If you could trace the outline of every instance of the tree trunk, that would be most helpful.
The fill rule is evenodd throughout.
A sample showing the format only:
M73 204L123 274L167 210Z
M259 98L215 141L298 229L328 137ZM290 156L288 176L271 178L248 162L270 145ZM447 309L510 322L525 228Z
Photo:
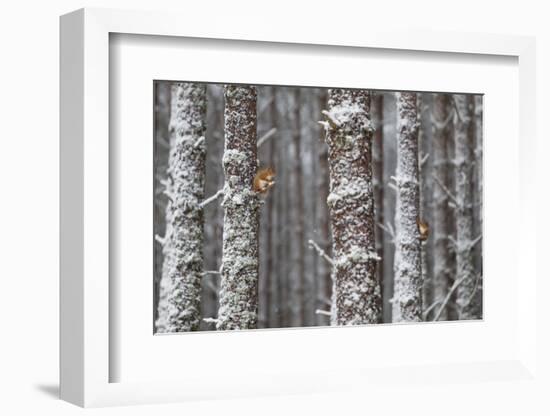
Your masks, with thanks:
M302 149L301 120L301 96L299 88L294 88L289 91L289 100L291 104L289 107L291 124L293 153L292 168L293 183L292 198L292 224L293 236L291 240L292 244L292 259L293 267L291 293L293 315L292 326L303 326L305 319L304 300L305 278L305 266L304 262L305 254L305 242L304 225L305 224L304 211L303 175L301 155Z
M474 182L474 217L475 221L474 232L474 238L483 237L483 125L482 120L483 114L483 97L478 94L475 98L475 153L476 179ZM475 271L479 278L478 290L481 291L479 295L482 299L483 285L483 263L482 240L474 246L475 264ZM481 303L480 307L479 316L481 318L483 314Z
M375 218L376 224L384 224L385 221L384 216L384 147L383 143L384 139L383 131L384 117L384 96L382 92L376 92L373 97L373 109L372 113L375 120L375 130L373 136L372 150L373 168L374 201L375 205ZM377 254L383 260L378 263L377 272L378 270L378 279L380 283L382 298L384 298L385 289L384 284L384 237L384 232L375 232ZM375 226L375 231L381 230Z
M474 111L474 95L456 95L455 99L457 112L455 118L455 153L456 175L455 191L456 203L456 228L457 232L456 243L456 256L457 278L460 283L457 288L457 294L458 318L462 320L469 319L476 319L480 317L481 303L478 289L478 277L475 272L473 250L474 246L473 237L473 198L472 191L474 159L473 147L474 137L474 125L473 121Z
M224 211L223 252L219 308L217 323L217 330L242 329L251 329L257 327L259 253L258 246L260 197L252 189L253 180L257 171L256 92L255 87L246 87L229 85L224 87L225 105L225 148L223 162L225 179L223 205Z
M397 187L397 199L395 219L395 240L396 248L394 260L394 295L392 301L393 310L392 315L393 322L410 321L422 321L422 286L421 263L421 248L419 231L417 222L419 218L419 185L418 162L418 127L416 97L416 93L397 93L398 125L398 140L397 167L395 180Z
M320 128L319 133L318 155L318 174L316 187L317 197L316 201L318 205L317 214L317 218L318 236L317 243L325 252L330 257L332 257L332 243L329 214L327 203L329 192L328 148L325 142L325 133L324 129ZM318 295L319 309L326 310L331 308L332 286L332 267L324 258L320 258L318 264L318 273L319 293ZM320 89L318 93L318 105L319 109L318 114L327 107L327 94L325 89ZM317 315L318 325L325 325L330 324L330 320L328 316L321 314Z
M373 185L372 180L371 151L372 129L369 117L370 107L370 96L368 92L355 90L331 89L329 93L329 111L325 113L327 120L325 124L329 154L330 192L327 201L329 207L333 237L334 269L334 301L332 325L370 324L379 322L381 310L381 294L376 272L377 257L375 250Z
M170 131L171 102L171 83L162 81L158 81L154 83L155 104L154 129L155 133L154 154L154 235L166 235L165 228L167 199L164 194L165 188L161 182L165 178L168 167L168 160L172 139L172 135ZM154 279L153 298L154 304L154 323L158 318L158 311L160 282L162 278L163 263L162 244L154 244Z
M199 206L204 198L205 170L206 88L205 84L178 83L174 90L171 119L171 123L175 135L169 158L168 179L165 190L169 200L166 212L166 229L163 248L164 260L159 303L157 325L157 332L177 332L197 330L200 322L200 308L201 280L203 269L203 209Z
M207 109L206 156L206 179L205 196L211 196L223 187L223 178L221 162L223 152L223 86L209 84L207 88L207 94L208 104ZM205 227L204 225L205 241L203 251L205 259L204 268L209 271L218 271L221 263L223 217L223 213L218 200L208 204L204 208ZM202 287L201 316L207 318L216 318L218 309L218 298L220 275L209 273L202 278ZM212 324L202 321L200 330L212 330Z
M420 219L429 227L433 225L433 203L432 201L434 185L433 176L433 158L432 144L433 140L431 128L426 128L426 126L431 126L432 108L432 94L418 94L417 104L420 125L418 134L419 152L419 165ZM433 305L434 299L433 288L434 284L433 279L433 236L431 236L428 227L428 234L426 239L422 243L422 270L423 292L423 306L424 312L428 308ZM431 312L422 318L429 320L434 315ZM435 310L435 307L430 310Z
M451 233L447 219L450 214L449 203L449 197L445 191L449 185L449 159L447 153L447 143L450 133L449 122L451 114L451 103L449 94L437 94L434 96L433 111L433 164L435 184L433 191L434 212L432 230L433 228L434 260L434 301L443 302L449 290L449 272L451 265L449 250L449 237ZM440 312L440 320L448 320L447 307Z

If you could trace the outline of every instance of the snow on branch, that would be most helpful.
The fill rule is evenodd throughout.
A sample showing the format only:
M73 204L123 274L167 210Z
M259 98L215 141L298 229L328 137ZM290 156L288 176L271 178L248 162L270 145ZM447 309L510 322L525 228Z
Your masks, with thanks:
M273 127L275 128L272 128L261 137L257 140L257 145L258 149L260 147L277 132L277 128Z
M205 271L201 274L204 276L209 275L221 275L221 272L219 271L214 270L210 270L209 271Z
M330 311L320 310L322 309L317 309L315 312L315 314L320 315L329 316L329 317L331 316L331 312Z
M210 203L214 201L220 197L224 194L224 190L222 189L221 189L216 192L216 193L199 204L199 208L203 208Z
M326 110L322 110L322 114L327 118L327 122L324 123L327 123L331 127L335 129L341 127L341 123L328 111ZM328 127L326 126L328 125L324 124L325 128Z
M205 136L201 136L194 144L193 147L196 148L202 144L205 140Z
M219 321L218 320L217 318L206 317L208 318L203 318L204 323L215 324Z
M308 244L311 249L315 249L317 251L318 255L325 259L332 267L334 267L334 263L333 259L328 256L325 251L312 240L310 240L312 239L308 240Z
M156 242L158 242L161 246L165 246L164 245L166 241L166 237L161 237L160 235L156 234L155 234L154 238Z

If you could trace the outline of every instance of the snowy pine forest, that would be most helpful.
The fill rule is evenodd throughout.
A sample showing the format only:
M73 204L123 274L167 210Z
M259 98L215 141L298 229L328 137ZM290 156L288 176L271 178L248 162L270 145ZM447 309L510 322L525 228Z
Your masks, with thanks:
M231 85L154 81L154 284L153 319L155 333L222 330L482 319L482 95L377 91L299 87Z

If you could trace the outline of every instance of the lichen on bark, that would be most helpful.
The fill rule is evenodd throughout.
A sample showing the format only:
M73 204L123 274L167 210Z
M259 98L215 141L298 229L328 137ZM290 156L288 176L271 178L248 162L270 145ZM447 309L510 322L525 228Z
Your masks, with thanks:
M328 148L330 183L330 192L327 200L333 237L333 255L334 259L333 278L333 302L331 324L338 325L371 324L379 322L381 313L381 293L376 271L377 256L375 246L374 223L374 206L371 155L372 127L369 114L370 110L370 93L361 90L331 89L329 93L328 110L324 112L327 119L324 123Z
M422 321L422 284L421 261L421 244L417 222L419 218L419 180L418 157L418 124L416 98L416 93L397 93L398 128L397 147L397 166L395 179L397 190L395 221L394 292L392 302L392 322L411 321Z
M203 269L203 209L199 206L204 197L205 175L205 146L204 137L206 129L206 88L205 84L177 83L172 88L171 129L172 133L165 193L168 198L166 213L166 232L163 240L163 274L160 284L158 315L156 331L165 333L198 330L200 321L200 306L201 280Z
M223 164L225 179L223 203L224 213L223 246L219 308L216 326L218 330L243 329L252 329L257 327L258 293L259 247L258 239L259 229L259 198L252 188L253 180L258 168L257 155L257 142L256 88L250 87L228 85L224 87L225 109L225 149L223 159Z

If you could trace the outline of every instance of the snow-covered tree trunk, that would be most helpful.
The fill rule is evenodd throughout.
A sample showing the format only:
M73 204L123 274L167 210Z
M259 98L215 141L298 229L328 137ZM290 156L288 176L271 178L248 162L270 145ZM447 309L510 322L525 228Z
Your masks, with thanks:
M397 93L398 129L398 136L397 167L395 181L397 188L397 198L395 220L394 292L392 303L392 322L411 321L422 321L422 285L421 262L421 245L418 227L419 211L418 139L418 127L416 97L416 93Z
M472 191L474 160L473 144L474 140L474 95L455 95L456 110L455 119L455 154L456 176L455 188L456 208L456 256L457 278L460 283L457 288L457 297L456 301L458 308L459 320L480 318L481 302L478 289L478 277L475 270L474 256L473 215L473 196Z
M450 213L449 204L449 197L447 193L449 181L449 160L447 152L447 143L450 133L451 107L450 96L446 94L435 94L433 100L433 115L432 119L433 137L433 168L434 174L433 201L434 206L432 230L434 247L433 252L434 296L434 301L443 302L449 290L449 271L451 264L449 250L449 242L450 230L448 226L448 217ZM439 320L448 320L447 308L443 308L439 315Z
M333 315L331 320L333 325L347 325L377 323L380 319L381 309L381 293L376 271L377 256L375 249L374 220L374 210L371 155L372 125L369 118L370 106L370 96L368 92L359 90L331 89L329 93L328 111L323 112L328 120L324 122L329 153L330 193L327 199L330 215L333 238L333 254L334 258Z
M200 204L204 198L205 172L206 90L205 84L178 83L173 90L171 118L171 127L174 132L169 158L168 178L165 192L169 199L166 211L166 229L163 244L164 263L159 295L158 318L156 324L157 332L179 332L197 330L200 322L200 309L201 279L203 271L203 209Z
M431 126L432 108L432 94L418 94L417 102L419 125L418 139L419 155L418 154L419 166L420 218L428 227L428 234L422 242L422 270L423 292L423 308L425 312L427 308L433 305L433 272L432 267L433 259L432 255L433 251L433 238L430 234L429 229L430 225L433 224L433 205L432 200L434 183L433 178L433 153L431 148L433 140ZM432 314L428 313L423 320L430 320Z
M382 225L385 223L384 216L384 147L383 143L384 139L383 131L384 117L384 95L381 91L373 95L372 115L375 121L375 130L373 136L372 150L373 172L374 197L375 207L375 217L376 223ZM384 232L375 232L376 242L376 250L379 257L384 260ZM380 261L377 266L379 283L380 282L382 297L384 296L384 262Z
M224 87L225 107L225 147L223 162L225 180L223 201L224 215L223 248L220 295L218 316L216 325L218 330L257 328L259 254L258 245L260 199L252 188L253 180L258 168L257 155L256 88L250 87L228 85Z
M480 95L475 95L475 166L476 176L473 189L474 195L474 217L475 221L474 230L474 238L482 237L483 231L483 130L483 125L482 121L483 115L483 97ZM482 264L483 260L482 243L481 241L474 246L475 264L475 269L480 279L478 286L479 293L482 298L483 287ZM480 313L480 318L482 315L481 304Z

